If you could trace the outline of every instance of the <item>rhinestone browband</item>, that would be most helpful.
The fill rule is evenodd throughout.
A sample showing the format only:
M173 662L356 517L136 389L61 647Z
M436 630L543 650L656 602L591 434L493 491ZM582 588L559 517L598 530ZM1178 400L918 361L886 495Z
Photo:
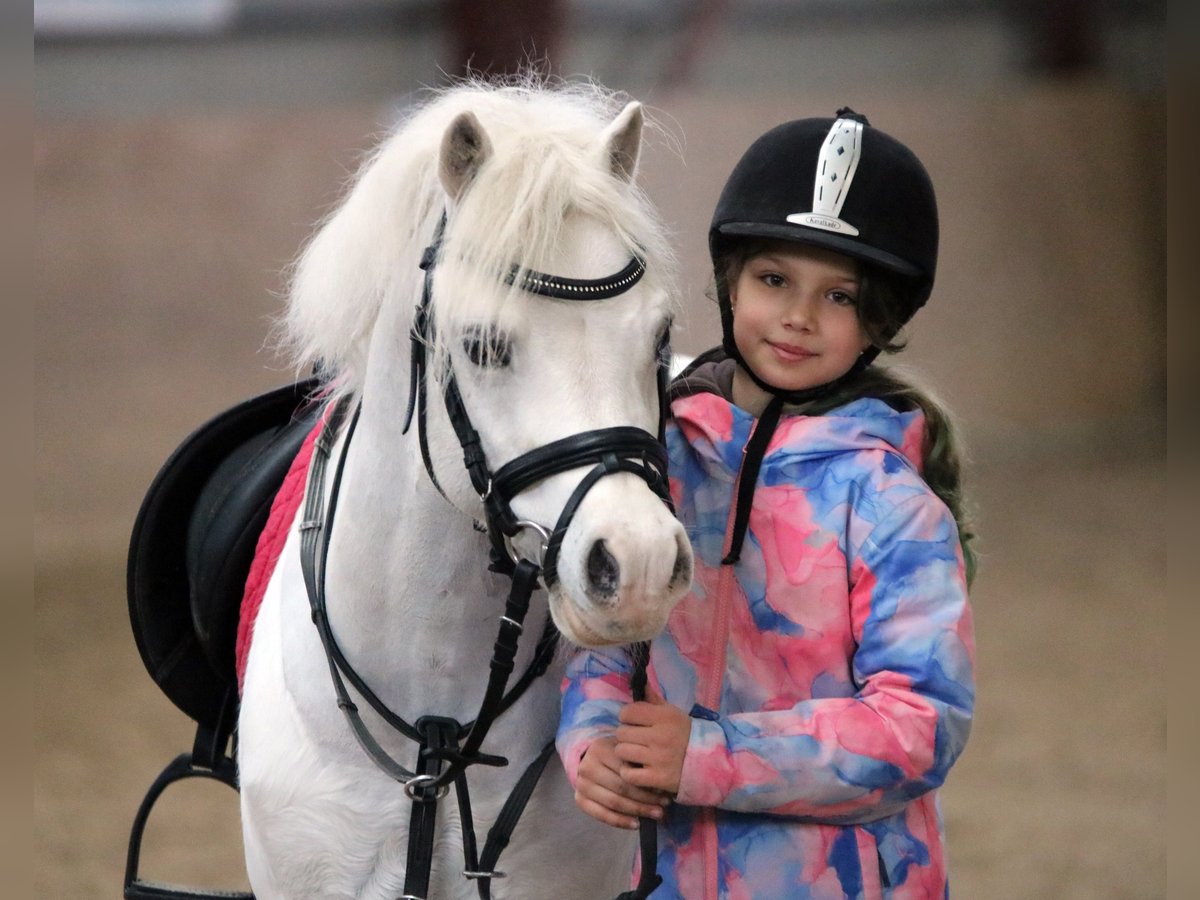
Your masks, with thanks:
M603 299L619 295L639 281L645 272L645 261L635 255L625 268L611 276L600 279L574 279L551 275L527 269L520 281L520 288L531 293L558 299L575 300ZM504 280L507 285L515 285L521 268L514 265Z

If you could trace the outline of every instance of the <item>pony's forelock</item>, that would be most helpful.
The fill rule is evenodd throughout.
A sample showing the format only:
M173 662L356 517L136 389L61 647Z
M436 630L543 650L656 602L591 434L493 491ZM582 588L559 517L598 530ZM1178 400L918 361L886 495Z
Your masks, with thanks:
M462 111L473 111L487 133L494 150L449 216L441 250L443 258L464 262L480 273L501 275L514 264L536 268L553 253L566 216L583 215L599 221L647 261L646 284L661 284L674 299L675 262L661 221L640 189L613 176L604 163L601 135L628 99L589 82L549 85L532 75L499 84L468 81L438 93L413 111L364 161L345 199L318 229L291 269L287 306L282 322L282 342L300 372L319 362L334 392L358 394L362 389L371 334L384 306L400 302L406 312L418 300L423 274L416 264L444 210L445 194L438 179L438 153L446 128ZM447 292L437 297L437 315L441 321L502 320L503 310L517 289L505 289L497 277L494 290ZM435 363L447 348L437 340L432 348Z

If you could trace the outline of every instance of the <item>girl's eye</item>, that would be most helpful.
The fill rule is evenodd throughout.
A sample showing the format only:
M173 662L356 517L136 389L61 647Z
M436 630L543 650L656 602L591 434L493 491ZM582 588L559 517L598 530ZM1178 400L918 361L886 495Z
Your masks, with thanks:
M462 348L468 360L474 365L481 368L504 368L510 365L512 354L511 343L489 330L479 329L468 332L462 339Z
M852 306L856 305L856 297L847 292L838 290L831 292L829 296L832 301L838 305L843 306Z
M759 277L761 281L769 287L775 288L782 287L786 284L786 280L780 275L776 273L767 273Z

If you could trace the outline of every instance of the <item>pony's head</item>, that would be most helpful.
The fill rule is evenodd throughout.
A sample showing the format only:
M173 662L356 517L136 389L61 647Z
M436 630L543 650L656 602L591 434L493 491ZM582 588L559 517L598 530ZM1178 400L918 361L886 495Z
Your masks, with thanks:
M659 373L669 361L669 334L675 306L674 265L660 222L634 182L644 123L642 109L592 86L553 89L527 83L500 87L471 84L450 90L412 116L368 162L346 200L314 238L297 264L287 324L302 361L322 360L336 390L388 399L370 404L373 412L402 420L409 373L408 337L424 276L417 264L445 216L430 282L431 327L425 352L429 377L428 439L434 475L452 503L470 516L483 517L485 491L466 476L459 441L438 398L453 379L491 472L546 445L580 434L629 427L656 435L661 415ZM593 467L591 461L525 485L509 502L514 518L528 523L510 538L515 555L540 561L544 532L550 532L573 497L579 504L560 540L549 602L556 624L568 638L585 646L632 642L655 635L690 582L692 556L683 528L639 474L626 470L605 474L578 497L575 490ZM561 299L534 293L527 275L548 274L566 283L594 284L631 269L638 277L618 278L618 289L600 299ZM404 438L416 455L416 437Z

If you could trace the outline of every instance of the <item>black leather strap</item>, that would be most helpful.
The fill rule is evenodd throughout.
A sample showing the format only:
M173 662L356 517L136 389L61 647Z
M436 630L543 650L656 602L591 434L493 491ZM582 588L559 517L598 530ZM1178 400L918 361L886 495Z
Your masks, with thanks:
M759 418L752 435L746 445L744 457L738 479L734 521L729 550L722 560L722 565L732 565L738 561L747 530L756 483L767 446L777 427L784 401L781 396L773 396Z
M639 850L641 862L641 869L638 883L634 888L619 895L615 900L645 900L662 882L662 878L657 871L657 821L642 816L639 820ZM650 646L649 642L641 642L630 646L629 650L635 664L630 679L632 696L635 701L644 701L647 695L648 673Z
M442 763L439 752L457 746L459 725L454 719L428 716L418 720L416 726L422 737L417 769L417 774L431 780L426 786L408 791L412 801L404 887L404 897L427 898L434 848L438 800L442 792L436 785L440 775Z
M579 483L565 505L547 543L547 547L543 563L544 579L547 586L553 586L557 580L557 558L566 532L580 504L593 485L602 477L619 472L628 472L642 477L669 507L674 509L669 496L665 471L660 473L652 467L639 464L627 459L622 459L611 453L605 453Z
M328 619L325 588L325 576L332 526L336 513L345 463L361 407L356 408L349 425L343 448L331 486L328 512L325 506L325 478L333 447L350 402L345 398L330 410L313 450L300 528L300 563L309 600L312 620L322 641L340 707L343 711L361 745L376 762L393 776L405 781L414 774L390 759L370 734L345 686L343 676L388 724L411 739L419 741L421 737L411 725L391 711L366 684L344 656L334 636Z
M555 743L551 740L529 765L513 789L488 834L483 852L474 871L481 900L490 900L490 886L492 877L503 877L504 873L496 871L500 856L509 843L513 832L547 764L555 752Z
M642 461L651 468L650 477L665 477L667 460L665 448L653 435L636 426L618 426L583 432L545 444L514 459L502 466L492 477L492 491L514 496L551 475L598 462L608 454L624 458L631 457Z
M576 279L546 274L533 270L525 270L520 282L521 289L531 293L556 299L573 300L593 300L611 298L627 291L641 279L645 272L645 260L636 254L623 269L605 278L597 279ZM513 285L521 273L520 266L514 265L503 281L506 285Z
M490 665L490 675L480 710L462 748L462 759L469 760L477 753L485 736L499 713L504 691L514 666L515 656L533 591L537 586L539 571L533 563L524 560L517 564L513 576L508 600L501 619Z
M478 752L494 720L510 707L548 666L555 652L557 633L548 619L529 666L511 689L507 689L533 591L537 586L540 571L536 564L525 560L514 565L510 592L493 649L488 682L478 715L467 726L448 718L426 716L411 725L388 709L356 672L338 647L327 616L324 585L329 545L345 463L359 415L358 408L351 419L330 488L328 511L324 503L326 474L337 435L348 406L343 402L331 410L314 447L301 525L301 563L313 619L323 645L339 704L360 746L382 771L403 784L412 801L404 896L424 898L428 891L439 800L450 783L456 785L460 806L469 811L464 820L464 852L473 857L476 837L466 826L470 807L468 786L463 774L470 765L507 765L507 759ZM346 679L395 728L420 744L416 771L410 771L390 756L368 730L345 685ZM545 765L545 750L521 778L505 806L511 822L505 826L510 833ZM494 863L498 850L487 856Z
M639 852L642 864L639 880L634 888L619 895L615 900L646 900L663 881L662 876L657 873L657 824L653 819L643 818L639 820Z

